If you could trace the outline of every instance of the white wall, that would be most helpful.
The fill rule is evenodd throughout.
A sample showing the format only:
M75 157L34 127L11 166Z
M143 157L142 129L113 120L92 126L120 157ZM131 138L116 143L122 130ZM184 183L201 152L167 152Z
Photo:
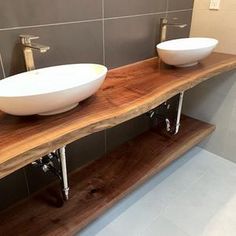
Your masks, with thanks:
M236 54L236 0L221 0L220 10L209 10L210 0L195 0L194 5L193 15L192 19L191 36L205 36L217 38L220 42L218 46L216 51L221 52L227 53Z

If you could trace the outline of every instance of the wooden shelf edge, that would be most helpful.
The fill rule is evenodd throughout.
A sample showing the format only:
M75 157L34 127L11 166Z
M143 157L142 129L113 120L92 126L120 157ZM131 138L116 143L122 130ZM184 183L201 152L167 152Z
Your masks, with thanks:
M72 235L79 231L98 217L111 207L121 199L154 175L163 169L201 141L214 131L215 126L187 117L183 117L182 124L182 128L179 134L175 136L170 136L158 133L157 131L149 131L126 143L114 151L100 159L93 162L74 173L70 176L71 194L70 199L63 207L58 207L58 190L57 185L51 187L37 194L29 199L6 211L0 213L0 232L10 235Z

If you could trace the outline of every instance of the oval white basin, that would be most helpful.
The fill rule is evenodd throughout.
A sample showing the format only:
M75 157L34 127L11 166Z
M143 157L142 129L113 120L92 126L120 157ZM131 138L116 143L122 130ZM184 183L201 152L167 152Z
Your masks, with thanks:
M201 60L210 55L218 43L218 40L211 38L184 38L180 39L172 40L164 42L163 42L157 45L157 49L159 56L163 62L167 64L172 65L179 67L186 67L195 65Z
M107 69L105 66L96 64L73 64L69 65L66 65L50 67L22 73L7 78L0 81L0 110L13 115L17 115L21 116L38 114L43 115L51 115L61 113L69 110L77 106L79 102L93 95L100 87L104 81L107 73Z

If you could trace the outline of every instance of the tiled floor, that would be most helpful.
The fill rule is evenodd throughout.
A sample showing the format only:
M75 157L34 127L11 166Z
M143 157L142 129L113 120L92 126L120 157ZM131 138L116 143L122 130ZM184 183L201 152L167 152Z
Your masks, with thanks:
M126 198L97 220L77 235L84 236L182 236L236 236L236 165L200 148L194 148L190 152L163 171Z

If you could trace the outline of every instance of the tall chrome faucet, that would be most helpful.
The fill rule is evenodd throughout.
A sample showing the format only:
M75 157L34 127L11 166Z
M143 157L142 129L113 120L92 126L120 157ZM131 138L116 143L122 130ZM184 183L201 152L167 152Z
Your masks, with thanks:
M35 66L33 54L33 50L37 50L41 53L43 53L47 52L50 48L49 46L46 46L35 43L32 43L32 40L39 39L39 37L38 36L28 35L20 35L21 43L23 47L23 51L24 55L25 63L27 71L30 71L35 69Z
M162 42L166 40L167 34L167 27L170 26L180 28L184 28L188 25L187 24L173 23L169 23L167 18L161 18L160 25L160 42Z

